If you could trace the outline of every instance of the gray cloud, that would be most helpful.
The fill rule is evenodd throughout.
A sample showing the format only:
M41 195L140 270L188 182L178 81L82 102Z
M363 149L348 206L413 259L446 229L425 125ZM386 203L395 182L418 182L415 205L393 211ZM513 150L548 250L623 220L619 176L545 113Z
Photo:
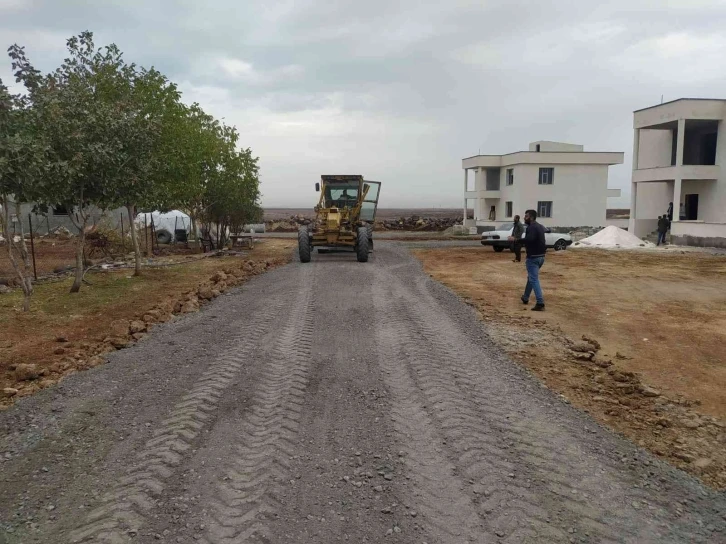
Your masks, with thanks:
M381 204L391 206L458 206L462 199L460 159L478 152L503 153L524 148L529 141L545 139L582 143L590 150L626 151L626 164L611 169L611 186L629 189L632 110L683 96L726 97L725 2L715 0L617 1L599 4L571 0L542 3L499 1L402 2L356 1L217 2L114 0L94 3L78 0L0 0L0 42L27 44L28 52L42 70L50 70L63 59L65 38L86 29L94 30L98 43L116 42L131 61L157 67L181 85L186 101L199 101L208 111L238 126L245 144L260 155L265 205L311 206L314 196L310 189L321 172L352 172L385 182ZM9 81L9 65L0 66L0 77Z

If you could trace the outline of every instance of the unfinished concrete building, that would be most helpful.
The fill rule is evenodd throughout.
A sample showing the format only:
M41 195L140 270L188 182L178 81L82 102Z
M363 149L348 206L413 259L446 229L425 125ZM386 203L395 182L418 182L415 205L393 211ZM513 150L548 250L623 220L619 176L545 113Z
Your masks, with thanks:
M673 242L688 245L726 247L726 217L723 210L726 203L726 179L721 167L726 164L726 134L723 129L726 116L726 100L720 99L682 99L634 111L634 147L629 230L642 238L656 229L658 216L667 214L672 203L671 238Z

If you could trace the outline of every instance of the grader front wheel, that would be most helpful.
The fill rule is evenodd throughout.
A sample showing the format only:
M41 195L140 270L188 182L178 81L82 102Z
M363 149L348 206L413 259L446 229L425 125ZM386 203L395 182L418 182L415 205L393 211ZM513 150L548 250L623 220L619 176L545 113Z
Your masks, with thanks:
M302 263L309 263L311 260L311 253L312 249L311 245L309 231L305 228L301 228L298 233L299 258Z
M357 241L356 250L357 258L358 262L367 262L369 255L369 245L368 232L365 227L359 227L357 234Z

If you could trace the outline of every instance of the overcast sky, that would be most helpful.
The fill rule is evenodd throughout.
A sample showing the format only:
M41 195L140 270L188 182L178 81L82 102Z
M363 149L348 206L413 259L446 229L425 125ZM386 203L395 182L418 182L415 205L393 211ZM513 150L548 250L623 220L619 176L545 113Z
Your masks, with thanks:
M387 207L460 206L463 199L462 158L480 153L497 154L526 149L528 142L542 139L584 144L587 151L626 151L625 164L610 168L610 186L625 190L620 205L629 206L633 110L681 97L726 97L726 0L614 0L607 3L578 0L540 2L477 0L418 1L348 0L243 1L235 0L0 0L0 45L25 44L30 57L43 72L53 69L64 59L65 39L86 29L94 32L97 44L117 43L129 61L159 69L179 85L187 102L198 101L206 111L238 127L244 144L260 156L263 206L312 207L316 198L313 186L322 173L357 173L384 182L380 204ZM0 69L0 77L8 84L13 82L8 61Z

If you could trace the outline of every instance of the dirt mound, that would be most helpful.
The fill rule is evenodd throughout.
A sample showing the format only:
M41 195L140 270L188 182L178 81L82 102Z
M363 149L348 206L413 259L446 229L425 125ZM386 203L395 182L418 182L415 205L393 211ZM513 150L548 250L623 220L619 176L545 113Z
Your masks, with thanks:
M633 249L647 247L655 247L652 243L642 240L633 234L626 231L615 226L611 225L591 236L582 239L574 244L573 247L595 247L605 249Z

